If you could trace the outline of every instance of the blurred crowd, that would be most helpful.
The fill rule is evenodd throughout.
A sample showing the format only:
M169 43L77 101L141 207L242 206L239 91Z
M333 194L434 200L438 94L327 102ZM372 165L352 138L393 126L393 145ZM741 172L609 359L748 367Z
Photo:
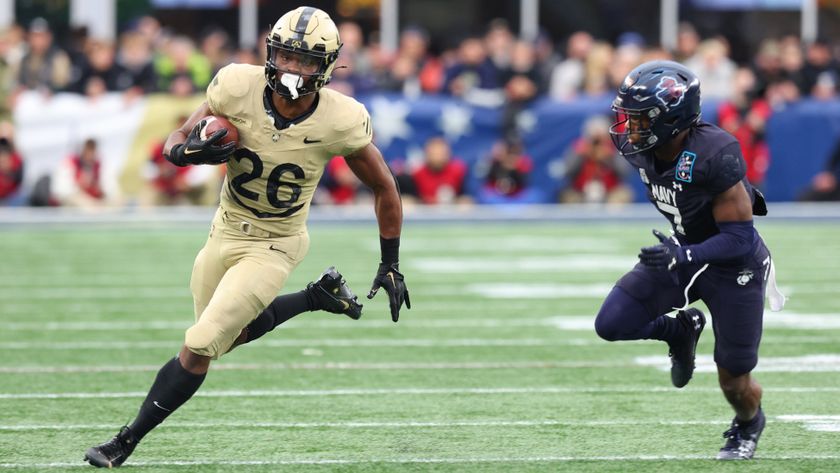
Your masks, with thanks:
M516 126L517 116L534 100L547 97L559 103L612 94L630 69L653 58L681 61L700 76L704 103L714 104L717 110L704 110L704 116L738 137L748 164L748 178L760 188L771 160L764 136L765 123L777 109L804 96L826 101L837 97L840 80L837 45L820 39L804 47L797 36L764 39L748 64L734 62L725 37L701 37L689 23L679 25L677 46L673 52L645 42L640 34L628 31L610 43L581 30L561 39L542 33L534 41L519 40L506 20L494 20L483 34L465 36L452 45L433 40L422 28L410 26L402 30L397 51L386 51L374 33L366 36L358 24L347 20L338 25L344 46L330 86L352 96L385 91L416 97L425 94L451 95L474 105L502 107L501 139L487 156L458 159L444 137L434 137L425 144L423 160L394 169L406 198L425 204L532 202L530 174L533 168ZM93 205L107 200L99 185L96 140L85 136L52 180L25 198L16 194L27 159L15 150L12 110L21 91L38 91L46 96L59 92L75 92L93 99L107 92L124 93L127 100L157 91L183 97L202 93L218 69L232 62L263 65L262 40L255 49L239 49L227 31L210 28L196 38L179 35L149 16L134 20L113 42L91 38L83 28L73 30L67 38L55 38L47 21L37 18L25 26L13 25L0 34L0 201L8 205L30 202L42 205ZM563 157L554 202L625 202L633 200L623 160L616 153L606 133L609 117L594 117L581 128L579 138ZM218 186L219 172L194 173L174 168L161 158L161 143L151 143L146 174L150 194L141 201L156 204L204 203ZM339 156L327 168L316 203L350 204L369 197ZM826 173L832 174L835 192L838 166L828 162ZM824 191L828 179L823 177L819 184ZM814 195L804 189L803 199ZM68 197L70 187L77 197Z

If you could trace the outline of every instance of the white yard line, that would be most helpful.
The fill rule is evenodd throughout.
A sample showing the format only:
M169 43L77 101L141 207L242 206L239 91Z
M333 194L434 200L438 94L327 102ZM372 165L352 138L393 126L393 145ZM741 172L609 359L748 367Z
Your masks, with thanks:
M601 394L605 393L632 394L648 394L667 393L671 395L680 395L700 393L719 393L719 387L697 387L681 390L665 387L618 386L616 387L524 387L474 388L386 388L315 390L209 390L196 392L197 397L221 398L278 397L318 397L391 395L418 395L422 396L439 395L512 395L545 394ZM147 392L136 391L132 392L69 392L47 393L0 393L0 399L36 399L108 399L141 398L146 396ZM840 387L765 387L764 392L787 393L840 393Z
M812 354L800 356L782 357L760 357L755 372L781 372L788 373L811 372L840 372L840 355L831 353L832 354ZM640 366L654 367L662 371L670 371L670 365L667 360L659 356L640 356L633 359ZM698 355L696 359L696 365L695 372L704 373L717 373L717 368L712 356L708 355Z
M277 460L221 460L169 461L165 460L155 461L130 461L126 465L139 467L148 466L274 466L303 465L355 465L378 464L455 464L496 463L562 463L586 461L591 462L616 462L637 461L648 462L708 460L710 464L717 464L712 455L647 455L583 456L568 455L570 456L535 456L513 457L498 456L450 458L414 457L398 458L328 459L321 458ZM0 468L10 469L23 468L46 470L46 469L75 467L90 469L89 464L81 462L53 462L51 463L0 463ZM840 455L824 455L804 453L800 454L766 454L758 453L755 459L830 461L840 460Z
M658 425L667 426L700 425L728 425L731 419L683 421L662 421L639 419L629 420L601 420L587 421L565 420L526 421L516 420L464 421L432 422L408 422L402 421L380 422L190 422L172 422L161 424L160 428L173 429L239 428L248 429L256 428L265 429L309 429L332 428L342 429L393 428L438 428L461 427L533 427L556 426L581 427L604 427L634 425ZM33 425L21 424L19 425L0 425L0 431L32 431L45 430L64 431L87 430L112 430L115 424L51 424Z
M640 419L602 420L501 420L473 421L469 420L437 421L378 421L360 422L356 421L344 422L250 422L225 421L217 422L170 422L162 424L160 428L169 429L199 429L232 428L255 429L313 429L330 428L341 429L412 428L488 427L535 427L556 426L579 427L605 427L635 425L670 426L715 425L724 425L729 423L731 419L693 420L662 420ZM88 430L110 430L114 428L114 424L0 424L0 431L38 431L42 430L65 431ZM832 428L840 423L840 415L780 415L768 420L772 423L803 423L806 429L814 425L822 424Z

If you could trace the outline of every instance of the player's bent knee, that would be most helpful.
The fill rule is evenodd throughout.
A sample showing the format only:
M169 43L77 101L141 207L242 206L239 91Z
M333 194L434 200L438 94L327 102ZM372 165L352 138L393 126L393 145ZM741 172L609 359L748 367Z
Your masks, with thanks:
M221 346L221 331L212 324L200 322L187 329L185 336L185 345L189 351L197 355L209 357L214 359L219 357L222 353Z
M605 312L603 307L602 307L595 319L595 330L597 335L601 338L607 341L616 341L620 339L619 332L617 325L614 323L615 319L611 314Z
M728 358L718 361L717 364L721 367L727 370L730 375L735 378L748 374L757 366L758 356L747 356L749 357L733 358ZM733 382L721 382L721 388L726 392L728 384L729 385L737 386L737 380L733 380Z
M614 341L627 339L628 323L632 321L635 317L629 317L630 313L641 308L640 304L622 289L618 287L614 287L603 303L595 319L595 330L598 336L607 341ZM635 330L635 327L629 327Z

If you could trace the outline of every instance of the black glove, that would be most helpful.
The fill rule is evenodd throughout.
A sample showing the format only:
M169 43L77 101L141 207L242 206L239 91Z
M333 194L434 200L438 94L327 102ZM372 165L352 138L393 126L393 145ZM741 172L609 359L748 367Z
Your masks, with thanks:
M679 265L683 264L690 261L685 250L680 246L673 237L667 237L654 228L653 233L661 242L659 245L641 248L641 252L638 256L642 264L649 267L662 269L673 270Z
M404 276L398 270L398 263L389 264L380 263L377 274L374 279L372 286L367 298L372 299L376 294L380 287L384 288L388 294L389 298L392 321L397 322L399 318L399 312L404 300L407 309L411 308L409 293L404 282Z
M172 147L168 156L165 156L167 160L180 167L188 165L209 164L215 165L227 162L233 152L236 145L233 141L222 145L216 145L217 142L227 135L227 129L222 129L217 131L205 140L200 139L202 131L206 125L206 120L200 120L192 129L184 143L176 145Z

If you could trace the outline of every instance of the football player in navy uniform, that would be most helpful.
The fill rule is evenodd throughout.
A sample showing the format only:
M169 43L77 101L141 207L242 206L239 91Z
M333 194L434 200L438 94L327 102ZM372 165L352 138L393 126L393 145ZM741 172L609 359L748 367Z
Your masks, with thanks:
M177 166L228 163L220 204L205 245L196 258L190 284L194 300L195 323L185 333L185 342L178 355L162 366L135 420L107 442L87 450L85 459L96 467L118 467L128 458L140 440L199 390L212 361L239 345L255 340L289 318L308 310L325 310L359 318L362 309L340 275L332 267L303 291L274 298L310 248L306 223L312 196L326 164L336 155L344 156L353 172L373 190L380 237L381 259L368 298L372 298L381 287L388 294L392 320L396 323L403 302L410 309L409 295L398 265L402 210L397 184L372 139L371 118L362 104L336 91L322 88L329 81L341 48L337 27L326 13L313 7L300 7L281 16L266 38L267 52L265 67L233 63L221 69L207 89L207 99L167 141L163 154ZM225 116L239 131L239 146L219 143L228 130L219 130L208 137L203 133L208 115Z
M688 304L701 299L711 312L715 342L714 355L720 387L736 415L725 435L726 441L716 458L723 460L752 458L766 419L761 407L762 388L750 374L757 362L766 288L771 287L771 309L780 310L785 298L776 290L773 264L768 249L753 225L753 215L766 215L764 196L745 179L745 163L736 138L701 119L700 88L698 77L682 65L669 61L653 61L638 66L626 76L612 105L617 120L609 129L616 147L638 171L649 199L672 225L672 236L653 230L659 244L641 249L640 262L617 282L602 305L594 324L598 335L608 341L650 339L666 341L670 350L672 383L679 389L687 384L694 372L696 344L706 323L704 313ZM677 308L676 318L664 315Z

